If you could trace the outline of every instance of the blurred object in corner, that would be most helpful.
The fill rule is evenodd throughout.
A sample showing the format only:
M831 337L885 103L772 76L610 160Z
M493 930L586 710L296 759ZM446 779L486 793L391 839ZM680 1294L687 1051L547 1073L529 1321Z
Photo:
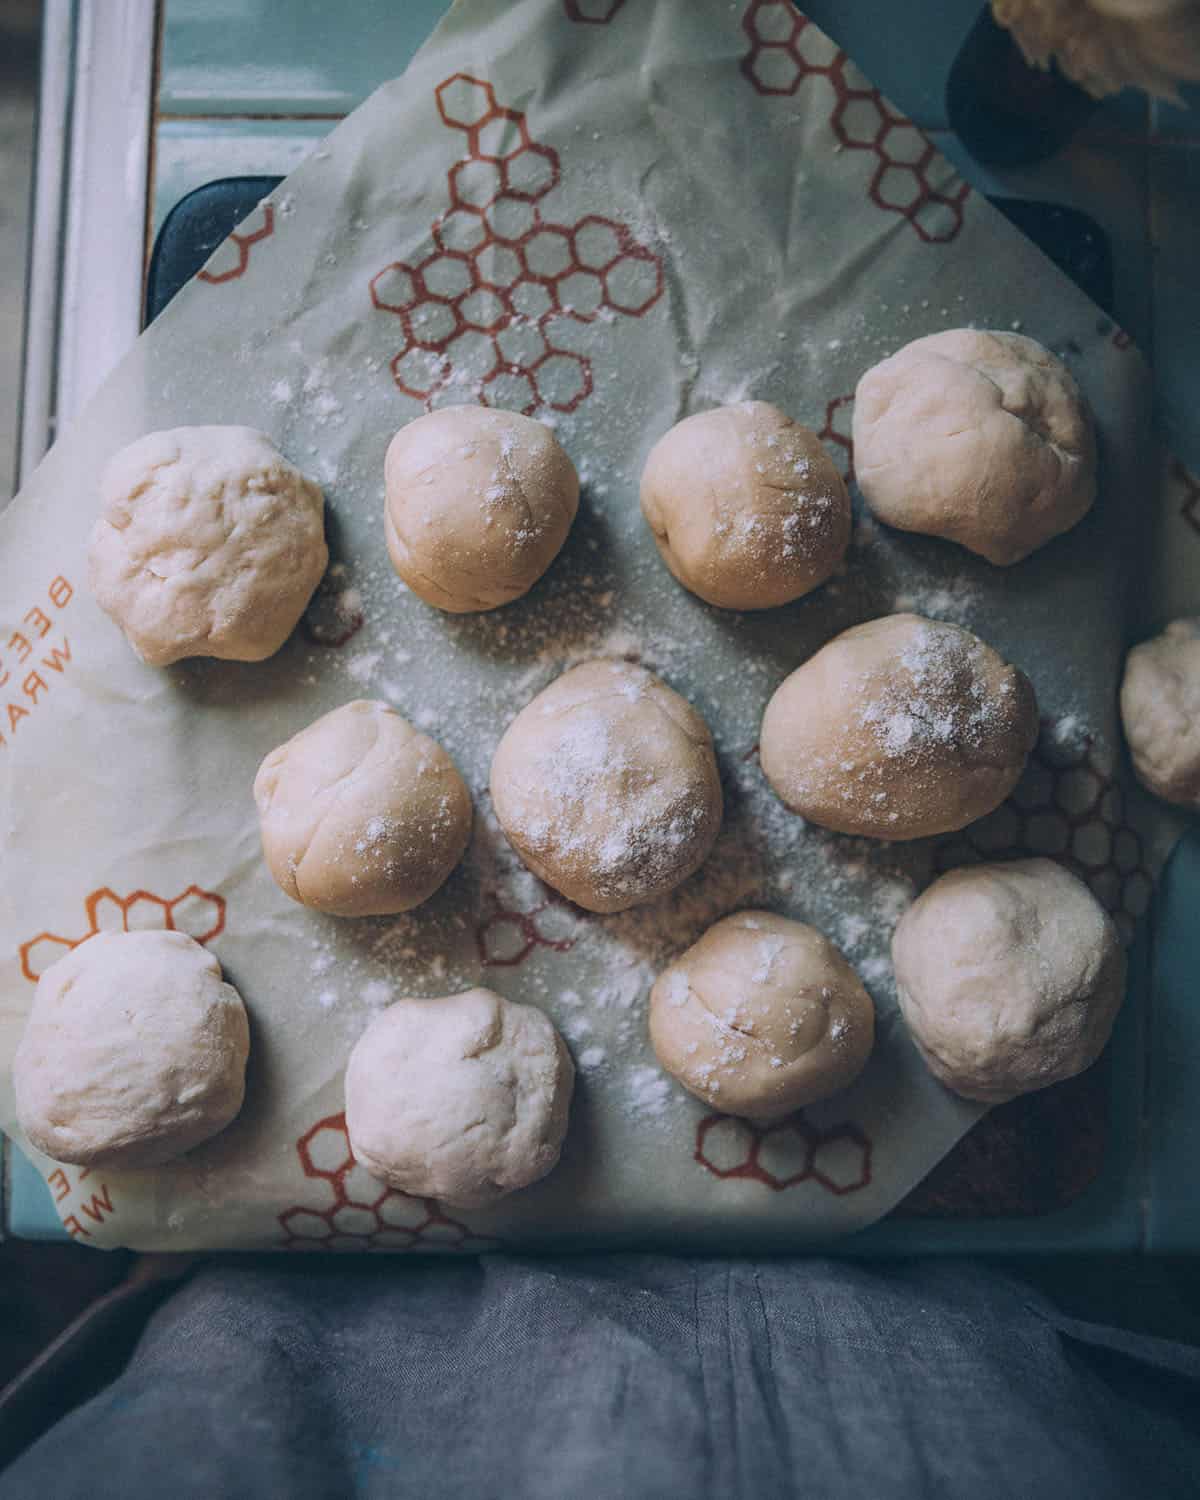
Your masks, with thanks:
M1177 83L1200 79L1200 0L994 0L981 14L956 58L947 85L948 121L972 155L982 163L1010 167L1043 160L1061 149L1094 111L1100 98L1131 86L1178 103Z
M10 497L15 483L15 465L26 280L27 250L41 0L0 0L0 510Z

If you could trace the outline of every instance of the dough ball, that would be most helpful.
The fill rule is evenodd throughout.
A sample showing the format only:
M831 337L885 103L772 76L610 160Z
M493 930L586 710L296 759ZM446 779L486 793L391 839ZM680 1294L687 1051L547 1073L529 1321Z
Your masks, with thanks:
M875 516L894 527L953 540L997 565L1013 565L1082 519L1094 502L1096 486L1095 440L1086 401L1067 367L1033 339L1012 333L955 329L918 339L868 371L857 385L853 421L854 462L858 485Z
M74 949L43 974L12 1066L17 1118L30 1143L55 1161L88 1166L139 1168L158 1166L183 1154L220 1132L236 1117L242 1105L249 1036L247 1014L236 988L225 982L217 959L182 932L158 930L98 934Z
M960 868L941 877L908 909L896 929L891 949L900 1005L910 1031L932 1072L951 1090L966 1097L995 1104L1071 1077L1094 1063L1106 1043L1124 994L1125 958L1114 923L1081 880L1047 859Z
M841 953L815 928L762 911L746 911L720 920L658 977L650 996L650 1036L660 1064L688 1090L721 1112L767 1120L779 1118L842 1090L860 1073L871 1052L874 1035L874 1008L869 995Z
M1120 700L1123 725L1138 779L1152 792L1167 801L1190 807L1200 807L1200 617L1172 621L1164 633L1132 649L1127 656Z
M292 900L333 915L354 917L405 912L423 903L444 883L465 852L471 832L472 806L467 786L445 750L381 701L357 700L323 716L266 756L253 784L264 854L271 875Z
M853 627L833 639L785 680L767 705L759 740L763 771L783 803L812 822L840 832L889 840L906 840L957 830L992 811L1012 791L1038 734L1038 712L1033 688L1023 673L964 628L899 613Z
M494 811L509 841L535 874L580 906L595 912L621 911L669 891L697 869L709 853L722 822L722 794L710 731L694 708L646 669L620 660L595 660L569 670L533 699L510 725L494 753L490 781Z
M377 1016L354 1047L347 1066L345 1085L346 1123L353 1155L373 1176L408 1194L463 1208L481 1206L545 1177L557 1163L566 1130L575 1072L563 1041L546 1015L535 1007L513 1003L487 989L476 988L448 997L400 1000Z
M409 588L427 603L454 614L490 610L522 597L546 571L566 540L577 511L579 482L571 461L550 430L538 421L504 410L468 405L443 408L415 420L397 432L388 449L385 464L385 532L392 565Z
M682 585L712 605L735 610L766 609L795 600L824 582L843 559L851 534L851 504L844 482L816 435L767 402L750 401L698 413L673 426L652 449L641 477L641 506L666 565Z
M204 426L150 433L114 455L101 479L101 514L92 531L89 550L89 584L98 604L116 621L142 660L159 667L193 655L254 662L276 653L294 629L328 565L322 491L284 458L265 435L248 427Z

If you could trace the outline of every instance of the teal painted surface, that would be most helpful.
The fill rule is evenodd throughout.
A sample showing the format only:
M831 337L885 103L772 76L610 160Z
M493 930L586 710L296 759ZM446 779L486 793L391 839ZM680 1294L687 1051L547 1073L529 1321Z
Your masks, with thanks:
M8 1188L7 1207L9 1232L19 1237L37 1240L64 1240L68 1237L62 1227L50 1191L41 1175L11 1141L4 1141L8 1171Z
M1162 880L1153 911L1156 941L1151 981L1153 1024L1149 1057L1150 1107L1148 1122L1149 1185L1147 1249L1163 1254L1196 1253L1200 1248L1200 1107L1197 1100L1197 1083L1200 1078L1200 914L1200 832L1192 828L1177 847Z

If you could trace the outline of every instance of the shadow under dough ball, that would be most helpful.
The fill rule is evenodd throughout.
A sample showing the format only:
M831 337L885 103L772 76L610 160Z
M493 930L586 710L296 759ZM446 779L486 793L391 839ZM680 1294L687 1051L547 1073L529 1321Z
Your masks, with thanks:
M1036 698L1028 678L970 632L950 624L899 613L873 620L839 634L785 680L768 703L760 734L760 758L765 775L783 803L815 824L843 833L899 842L958 830L995 809L1014 788L1039 731Z
M524 596L550 566L566 540L578 508L579 480L569 457L545 424L509 411L481 406L464 405L442 408L410 422L393 437L385 459L385 534L390 558L401 579L425 602L450 613L486 612Z

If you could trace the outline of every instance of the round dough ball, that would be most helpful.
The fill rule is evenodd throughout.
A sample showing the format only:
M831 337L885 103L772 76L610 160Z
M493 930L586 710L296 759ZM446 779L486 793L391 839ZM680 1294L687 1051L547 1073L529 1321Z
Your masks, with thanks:
M1091 1066L1105 1045L1124 994L1125 958L1115 925L1081 880L1048 859L959 868L939 878L904 914L893 936L892 955L900 1005L910 1031L932 1072L950 1089L967 1098L994 1104L1061 1081Z
M1013 789L1038 734L1038 712L1033 688L1026 676L971 633L953 625L899 613L853 627L833 639L785 680L768 704L762 724L759 753L763 770L782 802L812 822L839 832L896 841L955 831L994 810Z
M17 1118L30 1143L55 1161L88 1166L143 1168L167 1163L220 1132L237 1116L243 1101L250 1028L238 990L224 981L218 960L186 934L168 929L98 934L78 946L43 974L12 1066Z
M1200 617L1172 621L1162 634L1135 647L1127 656L1120 698L1123 726L1138 779L1152 792L1166 801L1190 807L1200 807Z
M484 1205L545 1176L556 1165L567 1126L575 1069L561 1037L545 1014L534 1007L510 1002L488 989L476 988L448 997L400 1000L375 1017L350 1054L345 1081L346 1124L353 1155L372 1175L402 1192L464 1209Z
M283 457L265 434L246 427L200 426L150 433L114 455L101 478L102 509L89 540L89 584L98 603L122 629L138 656L158 667L192 656L259 662L277 652L294 629L328 565L321 490Z
M765 1120L775 1120L845 1089L861 1071L871 1052L874 1036L874 1008L870 997L843 955L816 928L762 911L746 911L720 920L659 976L650 993L650 1036L660 1064L688 1090L721 1112Z
M577 511L579 482L571 461L552 433L539 421L505 410L467 405L440 409L408 423L390 442L385 461L385 530L389 554L398 575L424 602L453 613L487 611L523 596L545 572L566 540Z
M443 884L466 851L472 824L471 794L450 757L436 741L417 730L384 702L358 699L318 719L266 756L253 783L264 855L273 878L292 900L327 913L347 917L395 914L420 906Z
M620 660L596 660L570 669L530 702L509 727L496 749L489 779L494 810L508 840L533 872L578 905L596 913L621 911L669 891L697 869L707 856L720 828L724 804L710 731L693 707L646 669Z
M875 516L894 527L953 540L997 565L1012 565L1080 521L1093 504L1096 490L1096 443L1086 402L1067 366L1034 340L1014 333L955 329L918 339L868 371L857 385L853 421L854 464L858 485Z
M799 598L825 581L844 557L851 535L851 503L842 477L816 435L767 402L749 401L691 415L670 429L652 449L641 477L641 507L666 565L683 586L711 604L730 610L769 609Z

